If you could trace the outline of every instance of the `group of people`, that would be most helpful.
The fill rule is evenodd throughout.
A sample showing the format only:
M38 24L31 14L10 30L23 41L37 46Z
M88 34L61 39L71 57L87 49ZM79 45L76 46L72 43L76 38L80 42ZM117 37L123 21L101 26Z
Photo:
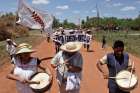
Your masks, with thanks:
M55 43L55 47L56 53L59 52L60 48L60 46L66 43L67 42L71 42L78 41L83 43L84 45L84 49L85 47L88 53L90 50L91 40L92 42L93 38L91 31L87 29L83 29L82 31L82 29L78 30L70 29L71 30L63 29L61 26L60 28L56 30L57 31L53 33L52 38L53 42Z
M82 45L82 43L80 42L68 42L64 44L59 46L60 49L52 59L51 62L51 67L55 70L57 75L56 76L59 88L59 93L80 93L80 82L82 77L83 65L83 59L82 54L78 51L81 49ZM17 85L17 89L19 92L20 93L33 93L32 89L29 86L29 84L31 76L38 72L38 69L36 68L41 68L43 72L48 73L48 74L50 77L50 82L52 79L52 74L49 68L47 66L46 68L40 64L41 62L38 58L34 57L31 56L32 53L36 52L36 51L32 49L30 45L26 43L21 43L23 44L15 45L14 45L16 48L17 49L14 55L13 60L13 64L14 64L13 68L7 77L10 79L15 80ZM104 78L104 79L108 79L108 83L109 93L129 93L131 92L126 92L120 89L118 85L116 83L114 79L110 79L109 77L115 77L117 73L121 71L122 70L128 70L133 69L132 67L132 63L129 57L128 53L124 52L124 45L123 41L117 40L116 40L113 45L113 52L106 54L103 58L99 59L99 62L97 62L97 67L102 74ZM107 67L109 71L109 73L106 73L103 68L103 65L107 65ZM8 42L10 41L8 40L7 40Z

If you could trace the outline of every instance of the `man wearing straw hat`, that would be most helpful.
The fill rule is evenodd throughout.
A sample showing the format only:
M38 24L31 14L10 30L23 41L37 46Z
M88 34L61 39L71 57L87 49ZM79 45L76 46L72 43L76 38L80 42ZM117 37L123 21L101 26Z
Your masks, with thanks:
M101 58L97 64L97 68L98 68L100 72L102 72L104 79L109 79L108 82L109 93L128 93L130 92L126 92L120 89L118 85L116 84L115 79L114 79L110 77L114 77L118 74L117 73L123 70L128 70L126 69L131 70L132 68L131 61L130 61L128 53L123 52L124 50L124 45L123 41L117 40L114 43L113 48L114 52L106 54L103 58ZM103 65L105 65L106 63L109 73L109 74L103 69Z
M35 52L35 50L31 49L31 46L30 45L26 43L23 43L19 45L16 53L16 57L14 57L14 64L15 64L13 68L9 74L8 73L7 78L11 79L16 81L17 89L18 93L34 93L30 87L29 88L29 84L31 76L38 72L38 68L37 70L38 67L47 73L48 73L49 77L50 75L50 81L51 79L51 73L49 69L44 67L40 65L41 61L37 58L35 57L31 57L31 53Z
M80 87L80 82L82 69L83 61L82 55L78 52L82 46L83 45L79 42L69 42L65 44L60 47L60 49L63 51L58 52L54 57L51 62L52 67L55 68L56 68L57 74L57 79L59 86L60 92L58 93L79 93Z

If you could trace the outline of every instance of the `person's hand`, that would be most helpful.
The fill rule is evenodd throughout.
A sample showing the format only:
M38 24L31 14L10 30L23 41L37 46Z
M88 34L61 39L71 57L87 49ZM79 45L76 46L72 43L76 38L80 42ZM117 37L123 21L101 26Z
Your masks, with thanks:
M103 77L104 79L108 79L109 77L110 76L106 73L103 73Z
M136 72L135 68L129 67L126 69L131 72L131 70L133 74L134 73Z
M51 82L53 78L52 74L49 74L49 82Z
M28 80L22 79L20 77L19 82L24 83L22 84L28 83Z

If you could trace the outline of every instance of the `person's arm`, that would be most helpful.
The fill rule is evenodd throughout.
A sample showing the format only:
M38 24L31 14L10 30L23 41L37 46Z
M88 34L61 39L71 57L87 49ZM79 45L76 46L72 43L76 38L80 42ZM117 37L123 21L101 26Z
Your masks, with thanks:
M99 60L99 62L97 62L97 67L99 71L103 74L104 79L107 79L109 76L107 72L103 69L103 65L107 64L107 55L104 56L104 57Z
M47 68L46 66L46 68L40 64L42 62L38 59L37 58L37 62L38 68L39 68L49 75L50 78L49 79L50 82L52 80L52 76L51 71L48 66Z
M53 58L51 61L51 66L52 68L56 68L58 64L59 60L59 58L60 52L58 52Z
M132 70L134 74L135 72L134 62L133 62L130 58L128 62L128 66L127 70L131 72Z
M7 76L7 78L13 80L18 81L22 83L27 83L28 81L20 78L20 77L13 74L14 68L14 66L11 71Z
M17 47L17 44L14 42L11 43L16 47Z
M70 65L66 66L68 67L68 71L71 72L77 72L78 73L82 71L82 68L77 66Z
M77 72L78 73L82 71L83 61L82 55L78 53L77 52L77 56L75 56L75 58L71 61L74 61L72 65L71 62L65 62L66 66L67 65L69 73L70 72Z

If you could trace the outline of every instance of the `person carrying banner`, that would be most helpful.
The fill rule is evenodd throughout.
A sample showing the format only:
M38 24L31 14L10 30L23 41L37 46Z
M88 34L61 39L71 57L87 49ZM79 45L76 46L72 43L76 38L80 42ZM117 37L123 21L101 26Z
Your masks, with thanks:
M38 58L34 57L31 57L31 53L35 52L35 50L32 50L30 45L25 43L23 43L19 45L17 50L16 55L14 58L14 64L15 64L11 71L7 76L8 79L15 80L16 82L17 89L18 93L34 93L30 87L29 88L30 79L34 74L38 72L38 68L42 69L44 72L48 73L48 74L50 77L49 81L50 79L51 81L52 77L51 73L49 69L50 68L46 68L40 65L42 64L40 64L41 62Z
M53 41L55 45L55 49L56 53L59 52L61 44L61 41L59 39L60 33L58 29L57 31L53 33Z
M129 93L131 92L126 92L120 89L115 80L116 79L109 78L111 77L115 77L117 74L118 73L123 70L128 70L132 69L132 64L130 59L128 53L123 52L124 50L124 45L123 41L117 40L114 43L113 48L114 52L109 53L105 55L105 56L101 58L97 64L97 67L100 72L102 72L104 79L108 79L108 83L109 93ZM106 64L109 71L109 75L103 68L103 64L104 65Z
M81 73L83 69L82 70L83 60L82 55L78 52L82 46L83 45L79 42L69 42L65 44L60 47L62 51L60 51L55 55L51 61L51 66L56 69L57 75L57 79L59 87L60 92L58 93L79 93L80 87Z
M92 37L91 31L89 29L86 33L86 38L85 42L87 50L87 52L90 52L90 48Z

